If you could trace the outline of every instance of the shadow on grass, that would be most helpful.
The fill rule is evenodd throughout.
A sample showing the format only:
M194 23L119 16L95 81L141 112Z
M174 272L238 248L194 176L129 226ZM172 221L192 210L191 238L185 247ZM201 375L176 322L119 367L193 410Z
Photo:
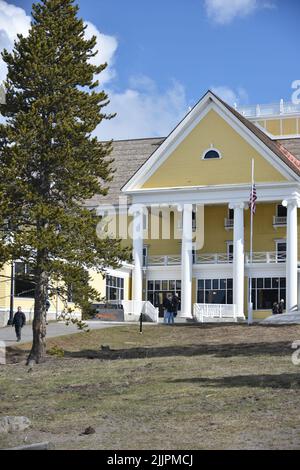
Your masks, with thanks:
M163 357L184 356L188 357L195 356L210 355L221 358L229 358L237 356L245 356L245 357L262 355L281 356L292 353L291 342L285 342L263 343L248 343L226 344L210 344L181 346L151 347L143 347L104 351L100 350L89 349L73 352L69 351L65 351L65 357L80 358L108 360L133 359Z
M184 383L197 384L207 386L212 386L218 388L247 387L281 389L285 389L300 390L300 378L299 373L291 374L283 374L244 375L232 376L228 377L210 378L201 377L197 378L185 378L172 380L170 383Z

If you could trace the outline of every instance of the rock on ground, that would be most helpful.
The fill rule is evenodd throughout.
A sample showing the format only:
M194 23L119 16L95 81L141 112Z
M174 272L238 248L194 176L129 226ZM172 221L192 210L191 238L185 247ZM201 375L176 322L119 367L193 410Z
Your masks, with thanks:
M31 424L30 420L26 417L13 417L8 416L4 417L0 417L0 433L8 433L19 432L23 431L31 426Z

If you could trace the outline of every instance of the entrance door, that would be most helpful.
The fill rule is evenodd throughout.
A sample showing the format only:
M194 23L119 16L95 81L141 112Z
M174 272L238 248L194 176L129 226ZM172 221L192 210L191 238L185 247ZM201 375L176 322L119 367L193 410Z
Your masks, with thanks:
M159 309L159 317L162 318L164 317L164 309L163 304L167 294L167 293L162 291L160 292L155 292L154 295L154 306Z
M159 309L159 317L162 318L164 317L164 309L163 305L168 293L171 291L165 292L167 291L155 291L153 295L153 306ZM176 292L176 293L178 297L180 302L181 293L182 292ZM180 312L180 303L179 304L178 309ZM173 294L175 293L175 292L170 292Z

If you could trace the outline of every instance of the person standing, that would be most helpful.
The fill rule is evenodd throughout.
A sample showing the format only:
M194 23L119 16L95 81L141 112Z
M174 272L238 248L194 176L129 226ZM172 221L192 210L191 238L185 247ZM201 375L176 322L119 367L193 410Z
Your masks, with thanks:
M278 305L278 312L279 314L283 314L284 310L284 301L285 300L281 299Z
M279 304L276 302L274 302L272 308L272 314L275 315L279 314Z
M178 296L176 292L175 292L172 298L173 309L174 317L175 318L177 317L179 306L180 301Z
M16 314L15 313L12 325L13 326L15 327L16 336L17 338L17 342L20 342L21 340L21 331L24 326L25 326L26 322L26 317L24 313L22 311L21 307L18 307Z
M163 305L163 306L165 310L164 319L164 323L167 324L174 324L174 308L172 300L172 294L169 293L165 299Z

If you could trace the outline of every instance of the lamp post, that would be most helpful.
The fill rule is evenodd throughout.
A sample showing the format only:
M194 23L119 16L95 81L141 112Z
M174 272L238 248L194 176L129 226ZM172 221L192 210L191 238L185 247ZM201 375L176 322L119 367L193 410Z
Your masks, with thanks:
M13 322L14 314L14 289L15 283L14 285L15 269L15 264L13 259L11 262L11 266L10 285L10 309L8 322L8 326L11 326Z

